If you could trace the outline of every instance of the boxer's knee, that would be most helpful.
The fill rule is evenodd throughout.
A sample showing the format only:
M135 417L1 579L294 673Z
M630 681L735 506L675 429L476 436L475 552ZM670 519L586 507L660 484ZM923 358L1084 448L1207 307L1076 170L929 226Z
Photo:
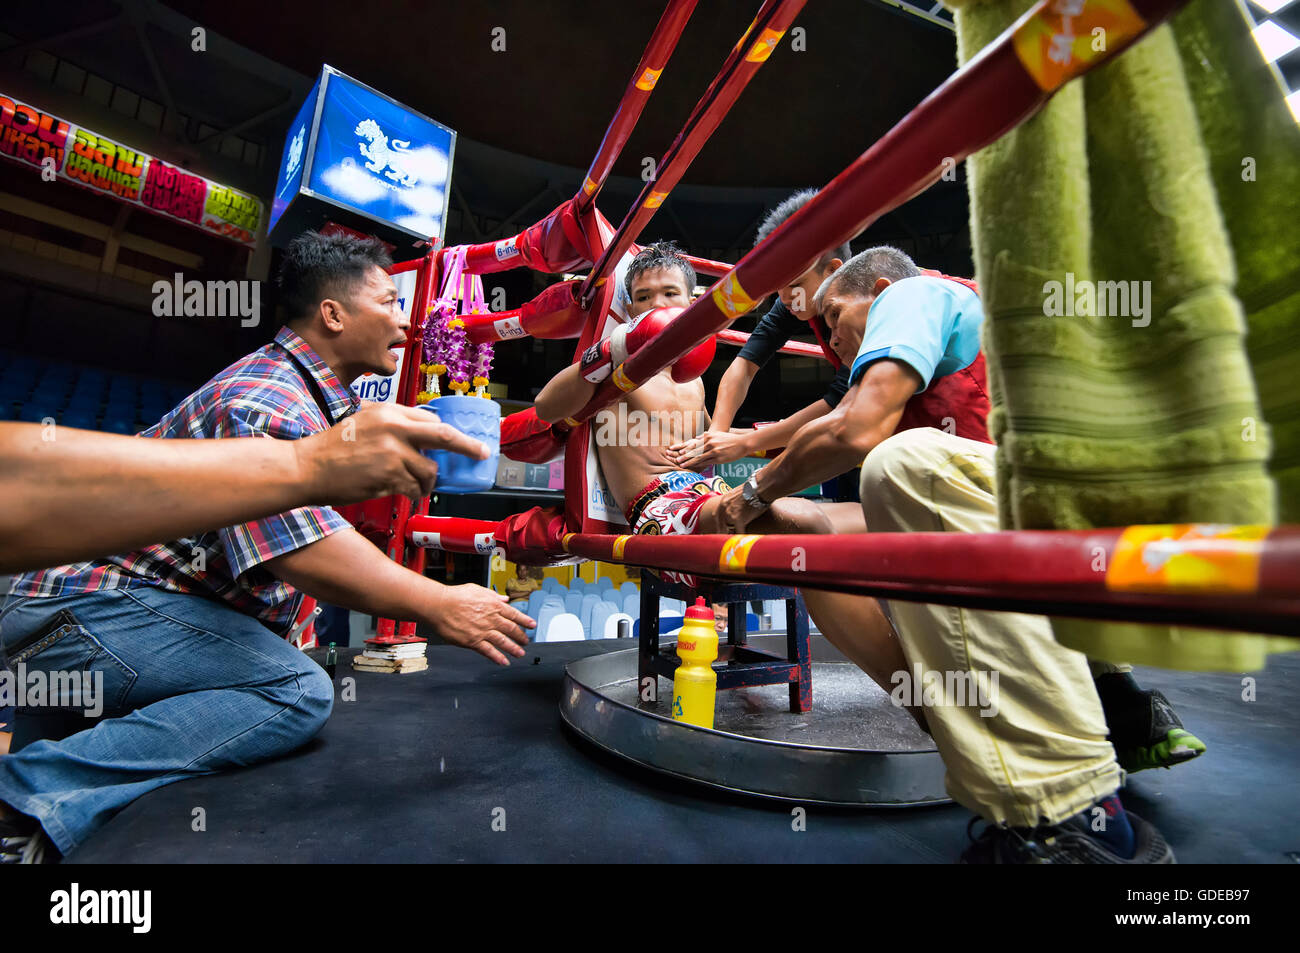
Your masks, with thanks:
M776 531L783 533L812 534L829 534L834 532L834 527L821 506L809 500L786 497L776 501L771 508L770 512L777 525Z

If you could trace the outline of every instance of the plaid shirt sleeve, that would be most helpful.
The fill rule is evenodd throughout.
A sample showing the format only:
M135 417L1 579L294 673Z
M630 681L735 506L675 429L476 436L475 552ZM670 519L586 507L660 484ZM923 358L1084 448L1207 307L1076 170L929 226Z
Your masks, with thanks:
M263 519L223 528L216 532L229 561L231 576L235 578L266 561L309 545L352 525L330 507L303 507ZM219 438L260 436L281 439L299 439L308 433L299 422L251 402L235 401L219 405L212 435Z

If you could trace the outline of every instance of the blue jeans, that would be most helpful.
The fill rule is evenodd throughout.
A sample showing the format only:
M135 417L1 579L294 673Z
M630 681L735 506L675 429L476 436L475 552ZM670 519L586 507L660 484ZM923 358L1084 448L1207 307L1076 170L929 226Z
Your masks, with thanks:
M0 656L11 671L23 671L28 685L61 672L63 695L18 707L10 755L0 758L0 801L37 819L60 851L67 854L134 799L164 784L268 759L292 751L311 739L327 721L333 705L333 684L321 667L254 619L218 602L143 585L76 595L9 599L0 613ZM93 706L72 694L70 673L90 673L76 680L94 691Z

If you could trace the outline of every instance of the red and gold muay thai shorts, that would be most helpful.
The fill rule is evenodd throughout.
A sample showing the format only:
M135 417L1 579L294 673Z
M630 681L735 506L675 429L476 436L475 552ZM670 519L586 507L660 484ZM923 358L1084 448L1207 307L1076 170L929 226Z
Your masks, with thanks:
M728 492L732 489L721 477L706 477L693 471L671 471L652 480L629 505L625 514L635 534L660 535L693 535L697 529L701 508L710 497ZM651 570L668 582L681 584L694 588L698 580L692 575L664 570Z

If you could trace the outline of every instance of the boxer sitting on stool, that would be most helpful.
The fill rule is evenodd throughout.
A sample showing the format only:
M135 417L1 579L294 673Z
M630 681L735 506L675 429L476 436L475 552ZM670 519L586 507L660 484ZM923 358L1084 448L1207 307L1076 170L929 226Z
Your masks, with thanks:
M702 525L710 529L721 495L731 489L723 480L678 467L669 461L668 448L708 429L704 386L700 378L713 358L714 342L709 339L592 419L598 460L610 488L636 534L691 535ZM555 376L536 398L536 412L542 420L555 423L577 412L591 399L598 385L632 354L662 331L690 301L696 272L670 242L649 245L632 260L624 281L632 320L587 350L580 361ZM763 518L752 524L755 532L782 533L831 532L830 525L818 504L793 498L778 500ZM663 578L693 587L697 580L688 574L661 571Z

